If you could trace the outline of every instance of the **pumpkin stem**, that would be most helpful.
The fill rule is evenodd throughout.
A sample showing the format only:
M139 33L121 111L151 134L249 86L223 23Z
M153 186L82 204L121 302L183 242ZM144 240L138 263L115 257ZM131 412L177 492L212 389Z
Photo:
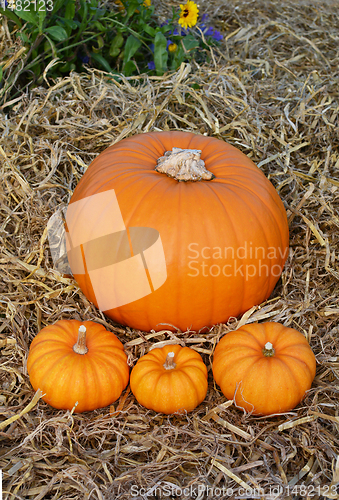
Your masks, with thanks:
M74 344L73 349L77 354L85 355L88 351L88 349L86 345L86 328L83 324L79 327L78 334L78 338L76 344Z
M275 349L274 351L272 343L268 342L265 345L263 350L262 351L264 356L269 357L273 357L275 354Z
M164 362L163 367L167 370L174 369L176 366L175 362L174 364L174 359L175 353L173 352L169 352L167 355L165 363Z
M163 173L173 178L178 181L192 181L211 180L215 178L215 175L206 169L204 161L200 159L201 150L189 149L184 149L173 147L171 151L166 151L163 156L158 159L155 169L158 173Z

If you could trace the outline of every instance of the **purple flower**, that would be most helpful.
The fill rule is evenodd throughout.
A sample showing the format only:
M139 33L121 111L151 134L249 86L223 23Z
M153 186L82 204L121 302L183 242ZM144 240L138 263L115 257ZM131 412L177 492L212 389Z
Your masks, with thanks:
M150 70L154 70L155 69L155 65L154 61L152 61L148 63L148 67Z
M84 64L88 64L90 60L90 57L88 55L84 54L78 54L78 56L77 56L80 61Z
M221 41L223 39L223 35L220 32L220 31L215 30L213 34L213 38L217 41Z
M213 36L214 30L212 27L208 27L207 29L206 26L204 30L202 30L205 36Z
M200 25L200 28L203 33L205 37L213 37L216 41L220 41L223 39L223 35L212 27L207 27L204 25Z
M168 35L172 35L175 36L180 35L180 34L177 28L176 28L172 31L171 29L168 33L170 34Z

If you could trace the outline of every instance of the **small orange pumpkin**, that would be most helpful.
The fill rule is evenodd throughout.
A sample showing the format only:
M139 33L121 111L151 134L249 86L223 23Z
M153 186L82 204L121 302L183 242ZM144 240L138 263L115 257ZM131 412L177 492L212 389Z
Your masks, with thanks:
M168 345L161 348L155 348L145 355L141 357L131 371L130 385L131 389L138 402L143 406L154 411L167 414L189 412L198 406L205 398L207 391L207 369L199 353L190 348L177 345Z
M53 324L43 328L34 339L31 344L27 362L28 373L34 390L41 389L44 395L43 400L57 409L72 409L77 402L75 412L82 412L104 407L117 400L129 381L129 368L127 364L127 357L124 351L123 345L113 333L105 329L103 325L91 321L61 320Z
M292 409L302 400L306 391L310 388L316 372L316 362L315 357L306 339L300 332L276 322L265 322L246 325L237 330L227 333L216 346L213 361L213 376L226 398L233 399L238 406L253 414L260 414L265 415L284 412Z

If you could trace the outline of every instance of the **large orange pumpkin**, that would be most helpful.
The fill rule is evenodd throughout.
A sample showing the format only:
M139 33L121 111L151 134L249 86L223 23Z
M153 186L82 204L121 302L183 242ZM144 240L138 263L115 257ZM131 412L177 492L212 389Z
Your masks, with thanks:
M300 332L276 322L265 322L246 325L225 335L216 346L213 361L213 376L225 396L229 399L234 399L237 405L254 414L267 414L280 413L293 409L301 400L310 388L316 372L316 362L315 357L306 339Z
M177 345L168 345L161 348L155 348L140 358L132 369L130 381L130 387L138 402L149 409L166 414L189 412L198 406L205 398L208 386L207 377L207 369L199 353L190 348Z
M82 412L104 407L118 399L129 380L129 369L125 352L122 343L113 333L106 330L103 325L91 321L65 320L59 320L55 324L45 327L36 335L31 344L27 362L27 370L34 390L41 389L44 395L43 400L58 409L71 409L76 405L75 412Z
M68 258L73 274L84 294L100 309L117 322L146 331L172 328L197 330L225 321L232 316L236 317L269 297L282 271L288 252L288 225L284 206L272 184L247 156L234 147L218 139L190 133L173 131L140 134L123 140L103 151L91 164L77 186L68 206L67 217ZM177 147L194 151L186 155L175 150L170 158L165 152ZM200 151L207 172L203 169L196 150Z

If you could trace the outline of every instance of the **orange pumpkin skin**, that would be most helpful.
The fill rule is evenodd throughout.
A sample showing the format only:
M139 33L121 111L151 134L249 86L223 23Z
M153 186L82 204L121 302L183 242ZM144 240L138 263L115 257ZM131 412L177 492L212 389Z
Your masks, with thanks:
M305 337L299 332L275 322L247 324L237 330L227 333L216 346L213 361L213 376L226 398L235 400L236 405L253 414L266 415L285 412L292 409L299 403L310 388L316 372L316 362L315 357ZM275 352L273 356L264 356L263 351L267 342L271 343Z
M140 134L121 141L102 152L91 164L75 189L70 204L95 194L114 189L126 227L148 227L156 229L160 234L166 262L167 278L164 284L150 294L132 302L104 311L107 316L122 324L145 331L176 327L183 331L190 329L194 331L227 321L230 316L237 317L254 305L261 303L269 297L282 271L288 252L289 231L284 206L272 184L249 158L236 148L218 139L190 133L173 131ZM207 169L215 175L215 179L208 181L180 182L154 170L158 158L175 146L200 150ZM72 273L86 297L99 307L87 269L85 274ZM91 234L91 227L98 225L98 220L90 221L79 213L75 222L85 234ZM113 294L114 284L103 293ZM98 253L107 254L107 248L102 248ZM70 262L71 268L76 268L76 262ZM101 216L109 218L107 212Z
M34 390L41 389L44 395L42 399L54 408L71 410L78 401L75 412L79 413L104 407L117 400L129 381L129 368L127 364L127 358L121 342L113 333L106 330L103 325L91 321L61 320L44 328L36 335L31 344L27 362L28 373ZM89 351L83 355L73 352L73 346L77 341L79 328L83 324L86 328L86 344Z
M162 348L155 348L145 355L140 358L132 370L130 380L130 386L133 393L139 403L143 406L154 411L167 414L189 412L198 406L204 399L207 393L208 382L207 381L207 369L199 353L187 347L182 347L179 345L169 345ZM167 370L164 366L168 353L174 353L174 358L175 368Z

